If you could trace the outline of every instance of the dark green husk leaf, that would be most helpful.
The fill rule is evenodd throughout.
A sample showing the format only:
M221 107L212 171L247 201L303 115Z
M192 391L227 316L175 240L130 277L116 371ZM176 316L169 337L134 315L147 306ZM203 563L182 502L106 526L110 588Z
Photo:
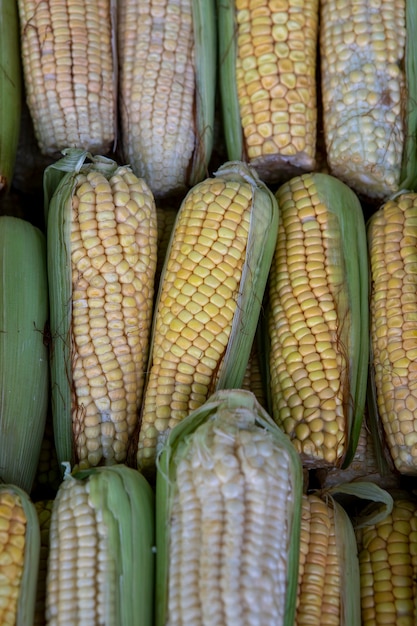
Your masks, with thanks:
M45 426L48 405L49 383L48 351L45 333L48 317L48 297L45 240L41 231L25 220L10 216L0 216L0 269L2 280L0 295L0 446L0 475L4 482L15 484L30 493L36 472Z
M12 1L1 1L0 6L0 192L9 191L11 187L17 151L19 137L21 110L22 74L20 56L19 24L17 3Z

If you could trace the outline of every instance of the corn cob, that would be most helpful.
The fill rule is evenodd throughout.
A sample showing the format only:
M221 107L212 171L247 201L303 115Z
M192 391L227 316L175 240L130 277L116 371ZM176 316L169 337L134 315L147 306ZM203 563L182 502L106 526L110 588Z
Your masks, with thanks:
M0 274L2 278L0 293L0 390L0 476L4 482L14 484L29 492L35 477L47 415L49 382L48 352L44 338L44 331L48 316L48 299L45 240L41 231L28 222L16 217L0 216Z
M291 0L286 2L261 0L218 0L220 76L220 87L226 144L229 159L245 159L255 168L265 182L277 182L301 172L315 169L317 120L316 65L318 30L318 0Z
M132 626L136 624L151 626L153 613L154 535L154 498L150 486L139 472L123 465L117 465L110 467L94 468L80 473L80 479L69 474L64 477L53 506L50 524L50 543L47 570L46 616L48 626L75 624L105 624L109 626Z
M157 545L156 624L220 624L227 626L234 624L293 625L296 597L302 485L301 463L293 447L256 400L251 392L239 390L223 390L212 395L205 404L193 412L171 431L160 458L157 477Z
M213 141L214 108L216 76L216 42L214 0L148 0L140 2L124 0L118 3L118 40L120 81L121 142L124 159L131 164L137 175L145 178L156 198L184 193L186 189L203 179L207 174Z
M312 494L302 496L301 533L300 538L300 559L298 581L297 610L294 626L339 626L343 624L351 626L360 626L359 575L359 565L356 553L356 542L352 523L343 509L335 500Z
M45 173L46 201L48 208L48 265L51 301L51 357L53 422L57 452L60 463L68 461L83 468L100 464L120 463L126 459L128 440L135 426L142 395L148 349L153 301L157 234L155 201L146 183L134 175L129 167L118 167L114 161L97 157L87 164L85 152L73 151Z
M403 193L386 202L371 218L368 227L368 238L371 279L370 310L371 316L371 350L372 380L375 387L376 401L386 440L395 465L398 471L405 474L417 474L417 378L416 305L417 299L415 287L417 248L417 193Z
M41 152L56 157L59 152L68 147L77 147L96 153L107 153L114 143L116 116L116 75L115 66L114 21L115 5L114 0L90 0L86 2L75 2L67 0L18 0L23 68L27 103L32 117L35 132Z
M271 414L292 440L307 467L331 467L349 463L355 451L365 404L368 360L368 277L365 224L360 204L356 196L346 185L326 174L306 174L290 180L278 189L277 196L281 218L275 254L270 273L269 355Z
M54 500L39 500L34 503L38 518L40 531L40 550L36 597L35 612L33 626L44 626L46 622L45 610L46 590L47 562L49 553L49 534L52 511Z
M392 624L404 626L415 626L417 619L417 503L407 495L397 494L394 498L393 510L384 520L357 530L358 553L360 566L362 622L363 626L378 626Z
M36 510L33 504L25 491L14 485L0 484L0 623L4 626L27 626L33 623L35 605L37 577L40 547L40 533Z
M324 0L321 4L321 18L320 43L324 134L330 171L358 192L370 197L382 199L401 188L416 188L416 127L415 40L417 15L415 3L398 0L344 2L339 0Z
M0 9L0 133L0 192L9 191L11 186L14 169L19 136L21 108L21 78L18 13L15 2L0 2Z
M253 171L243 163L225 163L214 176L198 184L188 193L179 210L163 272L156 306L147 383L140 419L141 423L137 451L137 466L152 473L158 446L171 428L190 412L202 404L215 388L241 387L254 336L277 233L278 215L275 198Z

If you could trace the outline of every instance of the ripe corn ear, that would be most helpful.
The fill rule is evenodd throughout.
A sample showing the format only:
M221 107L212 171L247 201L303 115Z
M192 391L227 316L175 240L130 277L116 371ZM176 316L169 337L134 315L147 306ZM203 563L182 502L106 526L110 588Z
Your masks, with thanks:
M184 193L188 187L197 183L207 175L213 140L214 111L216 75L216 36L214 0L147 0L140 2L133 0L122 0L118 5L118 39L120 78L121 145L125 160L130 163L136 174L144 178L157 198Z
M408 495L397 493L392 511L384 520L357 530L358 553L360 568L360 594L363 626L380 626L387 624L400 624L404 626L414 626L417 618L417 502Z
M73 147L88 150L97 154L106 153L111 149L115 136L116 110L116 80L114 32L115 0L90 0L86 2L75 2L71 0L18 0L23 70L27 103L32 117L35 132L41 152L56 157L64 148Z
M48 318L48 295L45 238L40 230L21 218L6 216L0 216L0 273L1 279L0 302L0 477L4 482L17 485L29 493L36 475L47 414L49 385L48 352L44 334Z
M300 539L300 559L298 583L297 609L294 626L337 626L343 625L360 626L359 575L359 565L356 553L356 542L352 523L343 508L333 499L312 494L302 496L301 534Z
M318 30L318 0L292 0L285 2L218 0L220 78L220 89L224 123L224 129L228 158L248 160L266 182L281 182L293 175L314 169L316 156L317 99L316 92L316 65Z
M48 626L75 624L105 624L112 626L141 624L151 626L153 613L154 535L154 498L150 486L139 472L123 465L116 465L111 467L93 468L80 473L78 478L69 474L64 477L53 506L50 524L50 542L47 572L46 615Z
M19 136L21 109L21 75L18 14L16 2L1 2L0 7L0 56L2 69L0 73L0 193L10 190L12 182Z
M119 166L109 159L94 157L88 164L86 152L70 151L67 156L47 170L45 175L46 201L48 208L48 262L51 308L51 329L52 347L51 358L53 423L59 463L70 461L83 468L100 464L120 463L126 459L128 441L135 427L142 394L148 349L153 304L157 233L155 201L144 180L137 178L127 166Z
M190 412L202 404L214 389L241 386L253 341L276 238L278 222L278 212L275 198L251 168L240 162L225 163L214 176L198 184L188 193L179 210L161 279L156 307L147 383L141 414L137 453L138 467L153 472L157 449L169 430Z
M417 87L415 70L417 15L415 3L402 0L372 3L365 0L353 3L336 0L321 1L320 43L324 134L328 161L331 173L365 196L383 199L402 188L416 188L416 91Z
M37 578L40 548L40 533L37 515L34 505L25 491L14 485L6 484L0 484L0 623L4 626L26 626L33 623L35 607Z
M368 361L368 275L365 226L361 206L355 194L343 183L326 174L306 174L292 179L278 189L277 196L281 218L274 259L271 266L269 294L269 357L271 414L292 440L307 467L330 467L350 463L357 444L365 403Z
M400 473L417 475L417 392L416 388L417 372L416 362L417 350L416 291L414 287L416 274L417 248L417 193L402 193L389 200L371 217L368 227L368 238L371 285L370 301L372 382L374 386L377 406L386 441L396 468Z
M193 412L171 431L160 458L157 477L157 547L156 624L221 624L228 626L234 624L293 625L296 599L302 484L301 463L289 441L276 426L251 392L240 390L223 390L213 394L203 406Z

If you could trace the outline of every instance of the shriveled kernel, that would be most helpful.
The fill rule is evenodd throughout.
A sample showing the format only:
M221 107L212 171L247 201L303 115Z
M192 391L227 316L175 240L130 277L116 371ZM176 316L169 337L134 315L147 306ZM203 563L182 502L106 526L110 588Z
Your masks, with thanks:
M100 263L94 265L85 255L82 275L74 271L72 335L73 373L73 421L77 459L82 467L94 466L102 460L124 462L127 450L127 439L121 444L120 432L133 433L144 382L144 366L149 338L150 318L154 289L153 280L156 264L156 210L149 188L126 167L119 167L109 179L93 168L87 173L78 173L74 199L81 191L96 199L92 212L98 226L99 251ZM71 226L76 233L84 216L82 204L74 202ZM95 242L80 229L82 245L94 251ZM107 221L96 217L113 215L117 205L117 220L109 225Z

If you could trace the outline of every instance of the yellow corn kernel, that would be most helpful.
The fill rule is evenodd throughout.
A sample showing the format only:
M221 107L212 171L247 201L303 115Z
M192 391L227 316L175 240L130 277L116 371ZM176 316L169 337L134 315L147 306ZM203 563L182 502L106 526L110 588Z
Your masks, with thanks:
M295 626L314 625L339 626L341 617L341 603L342 599L341 582L343 563L342 554L337 544L336 531L333 507L329 505L317 495L303 495L302 502L301 534L300 543L300 562L297 605Z
M417 503L408 497L397 497L391 514L377 524L372 524L357 530L358 553L360 566L362 621L363 626L377 626L388 624L400 624L404 626L414 626L417 613Z
M362 1L353 3L340 0L325 0L321 2L320 41L324 133L328 161L331 173L343 180L353 188L369 197L382 198L397 190L400 180L405 131L404 124L404 101L405 78L404 69L406 32L405 15L405 0L376 2Z
M361 480L375 483L384 489L393 489L399 487L399 476L394 470L393 464L389 462L389 459L381 459L375 447L375 441L373 437L369 416L366 411L362 423L356 451L352 461L346 469L335 468L317 469L317 477L320 483L321 488L325 489L338 486L343 483Z
M75 2L67 0L18 0L21 30L22 59L27 100L39 146L42 153L54 156L68 146L82 148L94 153L105 153L109 151L114 140L116 119L115 108L115 68L113 48L113 18L110 0L94 0L87 2Z
M165 265L156 305L148 375L140 419L140 429L137 445L137 462L139 467L153 471L157 450L169 431L191 411L202 405L218 384L224 387L241 387L252 344L275 243L278 223L276 201L273 195L250 167L241 162L230 162L225 164L210 178L194 186L187 195L180 207Z
M234 69L238 109L243 140L242 151L249 162L266 182L277 182L301 172L314 170L316 163L316 135L317 119L316 68L318 29L318 0L292 0L285 2L262 0L239 0L234 3L233 27L227 30L234 41L223 41L223 34L220 30L221 55L229 55L235 48ZM230 103L230 73L225 71L223 77L221 65L222 92L225 127L234 121L227 118ZM237 146L228 145L229 153L238 150ZM219 19L228 19L230 8ZM239 158L243 157L229 154L229 158ZM225 128L226 139L230 129Z
M150 330L156 260L156 225L154 202L147 186L127 168L121 168L108 180L98 172L80 175L73 199L71 229L73 290L72 307L72 326L73 348L72 366L73 386L73 423L77 457L81 467L104 463L124 462L129 438L136 424L138 408L141 403Z
M18 599L20 592L24 566L26 529L27 519L19 496L11 491L0 489L0 586L1 590L0 597L0 623L6 626L14 626L17 622Z
M230 334L244 259L250 221L252 189L238 182L208 179L195 187L187 196L181 208L175 231L175 236L163 279L159 304L156 312L152 362L143 403L138 453L138 460L140 467L154 458L158 437L203 403L209 395L214 376L225 352Z
M368 231L371 277L371 292L370 309L371 313L372 361L378 409L387 443L397 470L406 474L417 474L417 392L415 382L417 378L416 358L417 354L417 319L416 315L417 297L414 287L417 263L417 194L404 193L385 203L371 218Z

